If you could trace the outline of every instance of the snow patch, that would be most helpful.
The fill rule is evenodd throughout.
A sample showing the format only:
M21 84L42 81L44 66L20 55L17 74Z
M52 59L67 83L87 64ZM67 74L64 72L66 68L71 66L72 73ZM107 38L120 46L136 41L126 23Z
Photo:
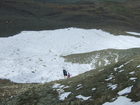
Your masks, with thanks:
M119 55L118 54L114 54L116 55L115 61L117 64L119 57Z
M117 88L118 84L116 84L108 83L107 86L109 89L115 90Z
M54 89L59 89L64 88L62 89L69 88L69 86L67 86L56 83L51 87Z
M133 59L132 59L127 62L123 64L126 65L133 61Z
M77 87L83 86L82 85L82 84L78 84Z
M128 98L123 96L119 96L114 102L107 102L102 105L140 105L140 101L138 102L131 102L131 99Z
M117 72L123 72L125 70L120 70Z
M59 95L59 100L63 101L72 93L70 92L65 92Z
M55 88L53 89L58 88L62 87L64 85L61 86L61 84L57 84L57 83L53 85L52 88Z
M105 63L104 66L105 64L105 66L110 64L109 60L106 58L104 59Z
M83 88L82 84L78 84L77 87L76 91L77 90L78 90L82 88Z
M65 92L64 90L65 88L69 88L69 86L62 85L57 83L56 83L51 87L58 92L59 96L59 100L63 101L64 100L72 93L70 92Z
M135 77L131 77L130 80L134 81L138 78Z
M76 95L76 98L81 99L85 101L91 98L91 96L86 97L82 95L78 95L77 97Z
M126 33L136 35L140 36L140 33L134 32L128 32Z
M104 71L104 69L100 69L99 72Z
M118 95L123 95L131 93L131 90L133 86L129 86L131 87L128 87L118 92Z
M95 91L96 89L97 88L92 88L92 91Z
M137 68L140 68L140 65L138 65Z
M115 71L119 70L118 72L123 72L124 71L122 68L126 65L133 61L133 59L132 59L127 62L123 64L118 67L114 68L114 72ZM123 70L120 70L118 69L122 69Z
M107 81L108 81L113 79L114 77L114 75L110 75L107 79L104 80Z
M133 71L128 74L132 75L135 74L135 71Z
M117 71L118 68L114 68L114 71Z
M78 90L84 87L82 86L80 87L79 87L75 90Z
M120 65L118 68L120 69L124 67L124 65Z

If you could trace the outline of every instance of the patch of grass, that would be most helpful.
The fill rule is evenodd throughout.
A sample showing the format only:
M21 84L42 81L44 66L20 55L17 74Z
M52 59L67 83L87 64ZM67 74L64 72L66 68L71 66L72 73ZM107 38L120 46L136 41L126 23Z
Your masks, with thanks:
M14 83L9 80L4 79L0 79L0 105L2 104L3 105L3 102L5 99L14 97L14 96L22 93L35 86L39 84L20 84Z

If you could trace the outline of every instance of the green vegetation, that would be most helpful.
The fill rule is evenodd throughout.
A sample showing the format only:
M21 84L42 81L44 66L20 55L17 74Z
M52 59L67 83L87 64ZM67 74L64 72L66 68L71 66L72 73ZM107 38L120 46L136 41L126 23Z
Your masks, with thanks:
M79 54L75 54L64 56L62 57L64 57L66 62L69 62L83 64L92 64L92 66L96 68L101 67L103 67L110 64L117 63L118 61L125 60L132 57L140 54L140 49L138 48L132 48L134 49L121 50L109 49L105 50L97 51L86 53Z
M70 27L88 28L92 28L101 29L111 32L115 34L120 34L125 32L123 31L139 31L140 25L139 20L140 22L140 11L139 7L140 1L138 0L127 0L123 2L117 2L113 0L109 0L100 2L97 2L97 0L81 0L77 2L73 3L66 3L66 1L60 3L48 2L42 2L39 0L2 0L0 6L0 36L6 36L13 35L20 32L20 31L27 30L45 30Z
M2 102L7 98L12 97L26 91L31 88L39 84L20 84L14 83L8 80L2 79L0 79L0 105L2 104L3 105Z

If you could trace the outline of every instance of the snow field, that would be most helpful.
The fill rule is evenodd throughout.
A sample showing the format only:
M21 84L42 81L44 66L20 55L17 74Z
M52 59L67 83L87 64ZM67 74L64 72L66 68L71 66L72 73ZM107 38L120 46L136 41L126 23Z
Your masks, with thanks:
M100 50L112 48L117 49L124 49L140 47L140 38L135 38L137 37L118 35L120 36L115 36L109 33L105 32L101 30L91 29L67 28L66 29L62 29L45 31L27 31L21 32L21 33L11 37L5 38L0 38L0 78L10 79L11 80L18 83L35 83L33 82L42 83L65 78L63 76L62 70L64 66L68 71L69 71L72 76L75 76L81 73L83 73L93 68L94 67L89 64L74 64L65 62L63 58L60 56L79 53L83 53Z

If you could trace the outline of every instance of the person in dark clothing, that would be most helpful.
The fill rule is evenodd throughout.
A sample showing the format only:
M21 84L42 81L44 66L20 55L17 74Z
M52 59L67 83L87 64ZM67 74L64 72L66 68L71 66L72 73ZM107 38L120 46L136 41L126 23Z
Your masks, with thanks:
M63 71L64 78L67 78L67 72L64 68Z

